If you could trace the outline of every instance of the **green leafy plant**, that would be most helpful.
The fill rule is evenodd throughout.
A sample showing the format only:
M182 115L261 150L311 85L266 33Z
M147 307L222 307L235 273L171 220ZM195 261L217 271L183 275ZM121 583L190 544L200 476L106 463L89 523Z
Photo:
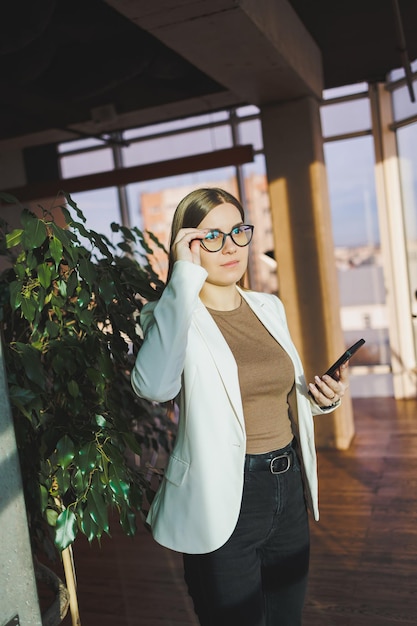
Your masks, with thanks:
M164 286L148 262L152 251L140 229L112 224L112 230L121 241L115 246L106 237L86 228L84 216L70 196L63 194L66 200L60 208L65 221L64 227L59 226L51 213L43 209L42 218L25 208L20 212L21 227L10 232L3 221L0 230L0 255L7 264L0 277L1 330L4 343L9 392L20 458L32 541L44 548L49 536L59 551L69 546L80 531L91 541L110 531L110 512L116 511L125 532L129 535L135 534L137 515L145 500L153 497L142 466L131 462L135 454L143 458L145 450L169 447L172 425L163 406L155 406L137 397L131 388L129 376L135 355L141 344L139 314L144 301L158 298ZM18 202L2 194L2 201Z

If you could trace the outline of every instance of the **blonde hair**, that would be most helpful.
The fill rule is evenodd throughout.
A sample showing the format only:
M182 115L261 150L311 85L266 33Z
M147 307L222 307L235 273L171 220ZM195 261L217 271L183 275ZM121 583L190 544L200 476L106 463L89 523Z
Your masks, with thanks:
M241 215L242 221L245 219L244 210L240 202L230 193L220 188L213 187L196 189L188 194L181 200L176 209L173 218L171 229L168 272L167 281L169 280L172 272L174 260L172 253L172 246L179 231L183 228L197 228L206 215L213 209L219 205L225 203L230 203L238 209Z

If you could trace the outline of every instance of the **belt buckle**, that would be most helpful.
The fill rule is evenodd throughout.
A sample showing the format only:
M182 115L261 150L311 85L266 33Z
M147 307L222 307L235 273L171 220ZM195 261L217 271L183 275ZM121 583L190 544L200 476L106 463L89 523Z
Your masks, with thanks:
M289 454L285 454L278 456L271 459L270 464L270 470L272 474L276 475L284 473L288 471L291 465L291 458ZM287 464L286 468L283 469L278 471L274 470L274 462L285 457L287 460Z

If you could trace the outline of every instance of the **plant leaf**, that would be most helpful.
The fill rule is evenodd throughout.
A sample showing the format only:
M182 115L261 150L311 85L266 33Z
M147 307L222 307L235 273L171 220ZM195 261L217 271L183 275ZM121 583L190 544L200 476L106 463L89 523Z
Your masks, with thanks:
M63 248L63 254L68 256L71 260L76 261L78 254L77 248L74 246L69 232L60 227L52 221L51 227L54 234L58 240L62 242Z
M94 266L92 262L85 258L82 258L79 263L79 270L80 274L87 284L91 287L96 277L96 271Z
M121 511L120 520L121 525L126 535L131 536L135 535L136 529L136 516L133 511L127 510L123 510L125 511Z
M72 221L71 223L71 227L77 230L80 234L82 236L88 239L91 239L91 235L84 225L78 222Z
M61 296L65 299L67 296L67 283L65 282L66 281L62 279L57 281L58 288Z
M21 291L22 287L21 283L17 281L13 281L15 282L10 283L9 287L10 299L10 303L13 309L15 310L19 308L21 304L22 300L22 295Z
M97 535L99 530L97 525L88 513L87 510L87 514L82 516L82 518L80 521L80 525L82 532L86 535L89 542L91 542Z
M103 235L100 235L91 230L90 237L93 244L110 263L113 259L112 253L110 252L109 247L114 249L114 245Z
M71 483L70 477L70 473L58 465L55 476L57 485L58 488L56 492L59 496L63 497L64 495L70 487Z
M59 329L60 329L59 325L54 322L50 320L47 320L45 326L47 332L50 338L53 339L57 337L59 333Z
M52 279L52 271L51 273L52 267L46 263L42 263L38 265L38 278L41 285L46 289L50 286Z
M89 304L91 300L91 296L89 292L85 289L81 289L77 297L77 302L81 309L82 308L83 308Z
M47 236L47 231L45 223L41 220L33 216L32 219L28 219L25 225L24 231L22 235L22 241L27 249L33 249L37 248L41 246L45 240Z
M80 471L84 474L92 471L96 465L97 457L97 450L94 442L89 442L79 450L77 458Z
M67 282L67 293L68 297L72 297L76 288L78 285L78 277L76 271L71 271L68 277Z
M87 498L89 514L97 525L98 526L107 533L109 530L109 525L107 509L105 502L102 495L93 487L89 490Z
M102 415L96 414L95 417L97 423L100 428L105 428L107 424L106 420L105 419Z
M116 294L115 283L113 279L105 276L100 279L99 288L99 292L102 297L107 305L109 305L115 297Z
M121 242L117 244L120 249L125 252L129 254L130 253L132 253L132 249L131 244L130 244L126 242Z
M55 544L61 552L70 545L75 539L77 532L77 521L76 516L70 507L60 513L56 521Z
M48 507L49 508L46 508L45 514L47 522L50 526L55 527L57 522L58 514L58 512Z
M62 191L62 193L66 199L67 203L75 210L79 219L81 219L85 224L86 220L86 219L84 215L76 203L72 198L68 192Z
M17 245L21 242L22 232L23 234L23 229L15 229L10 233L6 235L6 243L8 249Z
M88 479L85 479L83 474L80 470L76 470L71 477L71 484L75 491L78 496L80 496L87 490L88 486Z
M54 235L53 235L49 242L49 250L52 258L57 266L58 266L62 259L63 250L63 246L61 241Z
M88 309L84 309L79 312L79 313L78 317L80 322L85 326L89 328L92 325L94 317L93 311Z
M21 360L22 366L28 378L44 390L45 387L45 381L41 359L41 355L39 351L34 348L30 345L16 342L16 347L21 355Z
M120 476L120 468L112 464L109 468L109 484L118 501L123 499L128 501L128 497L130 488L129 484Z
M9 392L10 400L13 402L19 401L24 406L28 405L37 398L37 394L35 394L32 390L20 387L14 385L9 388Z
M75 455L74 444L72 440L68 435L64 435L57 443L56 448L56 452L57 464L61 466L65 470L71 463Z
M156 244L156 246L162 250L167 254L168 254L168 251L167 251L165 246L162 243L151 231L148 230L146 231L151 240Z
M125 238L125 239L129 240L133 242L136 240L135 236L132 231L128 228L122 225L120 226L120 230L123 234Z
M104 377L102 372L96 369L92 368L87 368L86 373L89 379L94 385L95 386L102 385L104 382Z
M39 486L41 509L44 512L46 510L48 503L48 491L45 485L41 484Z
M75 380L71 380L67 382L67 387L70 394L73 398L74 398L78 397L79 393L79 387L76 381Z
M35 302L34 302L32 298L22 297L21 305L21 309L24 316L28 321L28 322L32 323L34 320L37 307Z

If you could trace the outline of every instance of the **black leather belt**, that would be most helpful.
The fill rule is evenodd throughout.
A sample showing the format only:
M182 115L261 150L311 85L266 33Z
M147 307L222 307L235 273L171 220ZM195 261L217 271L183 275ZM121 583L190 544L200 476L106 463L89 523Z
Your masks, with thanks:
M244 471L269 471L273 474L281 474L287 472L290 468L292 464L294 451L292 446L290 445L284 449L266 454L257 454L253 455L247 454L245 458Z

